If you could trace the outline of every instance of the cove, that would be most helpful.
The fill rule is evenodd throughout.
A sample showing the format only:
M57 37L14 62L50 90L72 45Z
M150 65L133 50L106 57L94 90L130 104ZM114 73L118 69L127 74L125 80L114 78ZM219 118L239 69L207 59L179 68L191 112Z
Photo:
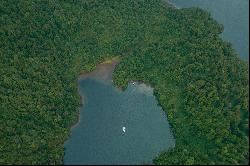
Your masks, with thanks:
M245 61L249 63L249 0L168 0L171 4L175 5L177 8L198 7L199 7L210 12L213 18L215 18L219 23L223 24L224 28L224 30L222 34L221 35L223 39L232 43L233 47L239 55L240 58Z
M64 164L122 164L152 164L152 159L162 152L174 146L174 139L165 113L158 104L153 93L153 89L152 88L141 83L130 83L125 91L121 91L115 87L112 82L112 73L115 67L116 63L111 63L98 65L95 71L85 74L78 79L78 90L82 98L82 102L83 104L80 110L79 122L71 129L71 135L69 139L65 144L65 149ZM125 127L125 132L123 131L123 127Z

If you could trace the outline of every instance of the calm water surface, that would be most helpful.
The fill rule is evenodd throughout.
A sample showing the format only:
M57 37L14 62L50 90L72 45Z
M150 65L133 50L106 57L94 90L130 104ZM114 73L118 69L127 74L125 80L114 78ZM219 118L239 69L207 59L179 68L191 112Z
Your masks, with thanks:
M193 6L202 8L210 12L215 19L220 23L224 24L224 31L222 34L222 38L227 41L230 41L233 45L234 48L241 58L249 63L249 0L168 0L178 8L194 7Z
M100 69L101 70L94 75L79 79L79 92L84 98L84 103L80 113L80 122L72 130L71 136L65 144L65 151L64 164L139 164L152 163L153 158L162 151L174 146L174 140L170 130L167 118L161 107L157 105L157 102L153 94L153 89L143 84L129 84L128 88L123 92L115 88L113 85L109 75L104 75L107 73L99 73L108 70ZM126 127L125 132L123 132L123 127Z
M83 106L80 112L80 122L72 129L71 137L65 144L65 151L64 164L139 164L152 163L153 158L162 151L174 146L174 140L169 127L167 119L161 107L159 107L153 93L153 89L142 84L129 84L128 88L123 93L114 87L111 80L111 74L114 66L106 65L87 77L79 79L79 94L84 97ZM249 0L171 0L169 1L178 7L188 7L197 6L209 11L216 20L224 25L224 31L222 34L223 39L231 42L236 51L243 60L249 62L249 14ZM123 133L123 127L127 128Z

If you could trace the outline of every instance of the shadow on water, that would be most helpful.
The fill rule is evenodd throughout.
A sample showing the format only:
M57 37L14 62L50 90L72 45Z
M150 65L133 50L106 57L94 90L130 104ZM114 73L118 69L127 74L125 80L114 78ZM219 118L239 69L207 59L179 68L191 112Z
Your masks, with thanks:
M108 64L102 64L97 67L95 71L81 76L78 81L80 95L84 97L84 103L80 111L80 119L78 123L71 131L71 136L65 144L65 151L64 164L137 164L152 163L152 159L162 151L174 146L174 139L169 126L166 115L160 106L159 107L153 93L153 89L143 84L133 83L129 84L127 89L123 92L114 87L112 81L112 73L117 62L115 62Z

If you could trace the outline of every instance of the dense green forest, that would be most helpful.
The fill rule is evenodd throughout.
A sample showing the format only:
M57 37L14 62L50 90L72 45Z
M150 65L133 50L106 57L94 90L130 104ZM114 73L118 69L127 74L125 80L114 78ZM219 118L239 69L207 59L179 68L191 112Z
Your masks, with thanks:
M35 0L0 0L0 38L1 42L0 59L0 164L63 164L64 144L70 133L70 126L77 121L79 102L76 81L79 72L93 70L97 64L108 58L121 55L121 61L113 75L115 84L124 89L130 80L141 80L153 86L155 95L166 113L176 140L176 144L174 148L162 153L154 159L154 164L247 164L249 159L249 85L248 64L240 60L230 44L223 41L218 35L223 31L223 26L216 22L209 13L197 8L181 9L176 9L158 0Z

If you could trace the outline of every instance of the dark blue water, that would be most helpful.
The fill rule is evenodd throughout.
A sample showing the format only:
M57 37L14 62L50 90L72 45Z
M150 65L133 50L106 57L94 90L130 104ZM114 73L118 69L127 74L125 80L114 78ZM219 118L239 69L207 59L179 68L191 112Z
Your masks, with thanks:
M222 38L227 41L231 42L233 45L233 47L239 55L243 60L249 62L249 0L168 0L178 8L194 7L193 6L202 8L210 12L215 19L220 23L224 24L224 31L222 34Z
M65 145L66 150L65 151L64 163L67 164L147 164L152 163L152 159L162 151L174 146L174 140L170 130L167 118L161 107L157 105L157 102L153 94L153 89L142 84L129 84L128 88L123 92L114 87L111 81L102 81L89 77L91 78L79 79L79 88L80 94L84 96L84 103L80 113L80 121L76 127L72 131L71 136ZM127 127L124 133L123 131L123 127Z

